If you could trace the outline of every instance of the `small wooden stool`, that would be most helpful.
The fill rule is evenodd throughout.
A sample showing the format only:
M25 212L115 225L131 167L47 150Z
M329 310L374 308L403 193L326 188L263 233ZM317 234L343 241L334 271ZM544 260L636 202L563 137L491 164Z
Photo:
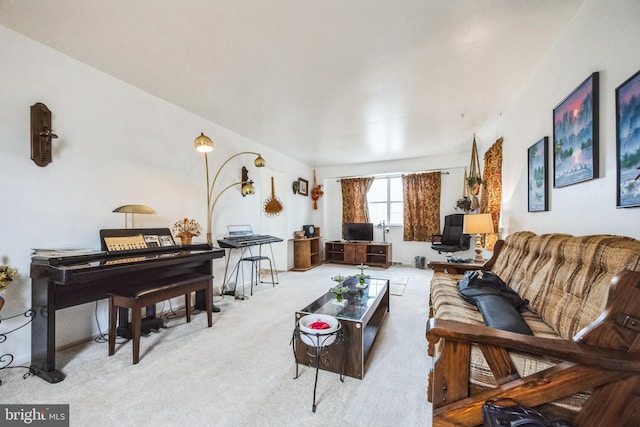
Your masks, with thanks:
M109 317L109 357L115 353L117 309L120 307L130 309L132 313L131 328L131 335L133 343L133 364L137 364L139 360L141 329L141 309L162 301L183 295L185 296L186 318L187 322L191 322L191 292L200 291L205 291L205 306L207 314L208 327L212 327L212 312L213 302L212 277L208 275L196 274L187 274L168 278L161 282L147 283L134 287L118 289L109 293L110 302Z

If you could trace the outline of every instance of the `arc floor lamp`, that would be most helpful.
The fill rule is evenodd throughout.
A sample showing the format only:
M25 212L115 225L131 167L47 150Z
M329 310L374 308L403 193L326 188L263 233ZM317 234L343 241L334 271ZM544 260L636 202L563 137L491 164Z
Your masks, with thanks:
M243 197L251 194L255 194L255 188L252 181L248 179L248 173L247 169L243 167L241 181L235 182L227 186L219 192L214 200L213 193L217 179L224 167L234 158L244 154L252 154L257 156L253 163L257 167L263 167L267 164L258 152L245 151L238 153L228 158L218 169L212 181L209 178L209 172L208 153L214 150L214 142L202 132L194 141L194 146L198 152L204 153L207 190L207 230L206 235L207 243L212 244L212 214L216 204L222 194L230 188L238 185L242 186L242 193Z

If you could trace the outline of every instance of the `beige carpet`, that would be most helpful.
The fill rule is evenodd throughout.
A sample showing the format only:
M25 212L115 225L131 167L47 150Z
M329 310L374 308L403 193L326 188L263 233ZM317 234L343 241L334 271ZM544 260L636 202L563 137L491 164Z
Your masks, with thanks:
M4 383L0 388L2 403L69 403L71 426L342 426L430 426L431 407L425 397L430 361L426 354L425 326L428 310L428 285L432 271L403 267L368 271L374 277L408 277L403 297L391 297L390 311L370 354L365 377L361 380L347 377L342 384L335 373L320 371L318 383L317 413L311 411L315 369L300 366L301 377L294 380L295 366L290 341L294 323L294 313L333 286L330 277L338 273L349 274L350 268L342 266L323 265L306 272L281 272L279 285L260 284L248 301L237 301L228 296L218 303L223 312L214 315L214 326L207 329L205 313L198 313L188 325L182 317L168 320L169 328L142 338L140 364L131 365L131 343L118 344L115 356L107 357L107 345L91 341L57 353L57 364L68 376L62 383L50 384L37 377L22 379L23 369L0 370Z

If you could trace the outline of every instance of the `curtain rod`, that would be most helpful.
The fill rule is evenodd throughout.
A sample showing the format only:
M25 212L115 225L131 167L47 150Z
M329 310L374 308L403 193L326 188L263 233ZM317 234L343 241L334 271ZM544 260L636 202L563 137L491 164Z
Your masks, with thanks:
M467 168L464 166L460 166L458 167L454 167L434 169L429 170L415 171L409 171L380 174L361 175L353 176L344 176L336 178L336 182L338 182L342 179L347 179L369 177L389 177L398 175L411 174L427 173L434 172L439 172L446 175L451 173L446 171L452 169L456 169Z

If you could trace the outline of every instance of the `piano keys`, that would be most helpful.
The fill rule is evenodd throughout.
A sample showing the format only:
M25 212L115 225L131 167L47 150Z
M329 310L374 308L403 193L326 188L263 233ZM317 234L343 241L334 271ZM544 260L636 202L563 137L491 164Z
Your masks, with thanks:
M284 239L269 235L248 234L240 233L228 236L222 239L218 239L218 243L221 248L229 249L229 255L226 257L224 279L222 293L225 295L235 295L237 299L249 299L243 294L241 298L237 293L236 284L232 288L229 286L231 277L237 272L247 249L251 252L251 247L258 246L261 254L262 245L268 245L271 253L272 271L275 270L277 275L277 270L275 266L275 261L271 244L284 241ZM240 253L236 264L229 275L229 267L231 252L235 249L239 249Z
M283 241L284 239L269 235L265 235L251 234L253 235L235 236L229 236L218 240L218 244L219 244L221 248L232 249L237 249L250 246L262 245L266 244L275 243Z
M148 247L118 251L106 251L105 237L113 236L117 237L143 235L165 236L164 241L171 236L169 229L120 229L118 230L101 230L103 252L76 256L58 257L33 256L31 263L32 295L32 308L36 313L32 325L32 353L31 368L35 374L49 382L54 383L62 381L66 375L55 368L55 343L56 311L65 308L106 298L109 292L115 289L147 283L151 286L158 280L189 273L213 275L212 260L224 257L224 251L220 249L213 249L209 244L157 246L151 243ZM204 311L204 292L196 294L196 308ZM154 313L155 307L147 312Z

